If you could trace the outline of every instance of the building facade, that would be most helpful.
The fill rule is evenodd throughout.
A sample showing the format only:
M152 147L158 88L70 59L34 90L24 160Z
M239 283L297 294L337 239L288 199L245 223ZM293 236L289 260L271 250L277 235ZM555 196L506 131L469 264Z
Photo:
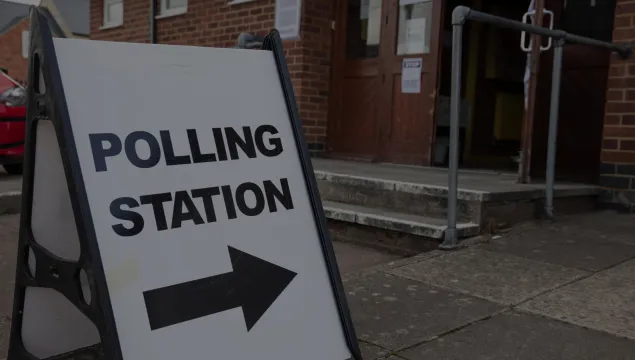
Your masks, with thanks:
M623 60L613 55L607 85L607 99L604 123L600 173L600 184L607 189L604 202L626 211L635 212L635 60ZM635 43L635 1L618 0L615 15L613 38L614 42L626 42Z
M0 0L0 67L7 70L12 77L25 84L28 70L29 30L30 26L29 22L30 4L15 2L8 0ZM36 2L46 17L52 30L54 36L72 38L89 38L89 0L41 0Z
M285 41L284 46L309 147L316 154L345 159L429 166L447 165L448 142L451 41L452 37L451 12L456 5L466 5L485 12L519 20L527 10L530 1L488 0L301 0L300 35L298 39ZM565 49L558 144L557 178L599 184L606 189L602 202L623 210L635 211L635 63L600 50L571 45ZM467 24L463 42L461 121L460 139L461 165L465 167L515 171L524 117L524 79L527 56L519 49L519 34L480 24ZM274 26L276 0L96 0L91 0L90 39L99 40L223 47L234 47L239 34L246 32L264 35ZM554 28L607 41L635 41L635 1L627 0L546 0L546 8L554 13ZM531 173L534 178L544 177L552 51L545 51L540 60L531 151ZM419 66L414 71L405 66L405 61Z
M172 44L219 47L234 47L240 33L247 32L264 35L274 26L274 14L275 0L263 0L246 2L234 1L210 0L167 1L157 0L154 12L154 42L162 44ZM295 90L310 149L315 152L324 151L327 124L331 35L331 21L332 5L329 1L319 0L303 1L302 21L303 25L299 40L284 42L290 72L293 78ZM91 39L148 43L152 42L151 2L146 0L91 0ZM122 10L115 10L114 17L106 13L114 7ZM169 3L178 5L170 9ZM109 24L109 16L114 19Z

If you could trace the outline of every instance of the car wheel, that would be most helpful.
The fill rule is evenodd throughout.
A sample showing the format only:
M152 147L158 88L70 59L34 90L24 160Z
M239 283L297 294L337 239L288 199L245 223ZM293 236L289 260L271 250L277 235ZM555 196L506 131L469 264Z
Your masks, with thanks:
M12 175L21 175L23 171L23 164L19 163L17 164L7 164L3 165L4 168L6 172Z

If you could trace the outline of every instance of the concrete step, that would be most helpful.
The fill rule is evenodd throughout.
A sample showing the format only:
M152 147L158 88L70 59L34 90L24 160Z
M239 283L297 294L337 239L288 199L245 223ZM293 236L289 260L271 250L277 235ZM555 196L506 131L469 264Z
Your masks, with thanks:
M364 206L325 201L323 204L326 218L329 222L329 228L335 240L357 243L401 254L412 254L437 248L439 244L443 239L446 227L445 220L438 219L424 216L395 212L388 209L374 208ZM465 222L457 224L457 233L460 238L474 236L480 233L479 224Z
M370 208L380 208L401 213L406 213L419 215L437 219L445 219L447 215L447 188L438 186L351 175L326 172L322 171L316 171L316 176L322 200L354 205L358 205ZM478 191L468 191L460 190L458 196L458 220L465 222L478 222L480 217L480 207L484 194Z
M368 208L378 208L404 214L412 214L433 219L445 220L447 216L447 198L448 188L435 183L399 181L395 179L392 173L386 172L383 177L377 176L362 176L351 169L350 173L328 171L319 169L315 172L322 200L361 206ZM488 190L468 190L460 183L458 194L458 218L459 222L480 224L480 228L506 226L510 226L518 222L534 219L540 216L544 207L544 186L537 184L514 184L512 180L496 180L475 178L465 184L478 188L482 187ZM566 214L593 211L598 192L596 187L576 184L561 184L556 187L554 203L557 214ZM469 174L463 177L463 181L467 181L476 176Z

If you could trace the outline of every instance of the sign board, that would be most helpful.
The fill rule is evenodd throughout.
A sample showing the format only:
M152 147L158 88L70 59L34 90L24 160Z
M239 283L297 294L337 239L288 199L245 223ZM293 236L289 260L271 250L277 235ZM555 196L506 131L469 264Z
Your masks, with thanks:
M105 42L71 39L52 39L45 17L37 9L32 13L27 146L19 260L9 360L24 359L27 352L42 360L69 353L88 354L98 359L133 360L194 359L361 360L325 222L278 33L274 31L265 39L264 51Z
M404 58L402 64L402 93L420 93L421 91L422 58Z

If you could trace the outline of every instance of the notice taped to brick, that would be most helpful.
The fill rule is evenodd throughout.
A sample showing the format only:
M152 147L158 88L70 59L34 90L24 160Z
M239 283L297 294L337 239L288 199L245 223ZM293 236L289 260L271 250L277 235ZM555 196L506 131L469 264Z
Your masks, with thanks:
M421 82L422 62L422 58L409 58L403 60L402 67L402 93L421 93Z
M276 0L275 15L275 28L279 31L280 35L283 40L291 40L298 39L300 35L301 7L301 0Z

